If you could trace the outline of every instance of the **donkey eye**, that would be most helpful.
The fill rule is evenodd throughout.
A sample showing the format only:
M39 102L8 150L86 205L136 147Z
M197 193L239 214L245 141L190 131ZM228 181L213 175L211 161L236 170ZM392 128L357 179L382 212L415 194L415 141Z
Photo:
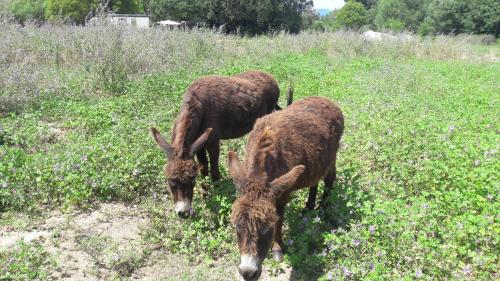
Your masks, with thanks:
M170 186L173 187L177 185L177 181L174 179L168 179L168 181L167 181Z
M267 227L262 230L262 235L268 235L272 230L272 228L271 227Z

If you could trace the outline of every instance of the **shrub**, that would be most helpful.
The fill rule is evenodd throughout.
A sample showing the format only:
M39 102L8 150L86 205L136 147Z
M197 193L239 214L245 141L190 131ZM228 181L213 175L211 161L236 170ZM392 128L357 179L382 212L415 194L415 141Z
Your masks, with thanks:
M367 12L363 4L353 1L349 1L340 9L336 15L336 21L338 25L346 28L353 29L360 29L363 25L367 24Z

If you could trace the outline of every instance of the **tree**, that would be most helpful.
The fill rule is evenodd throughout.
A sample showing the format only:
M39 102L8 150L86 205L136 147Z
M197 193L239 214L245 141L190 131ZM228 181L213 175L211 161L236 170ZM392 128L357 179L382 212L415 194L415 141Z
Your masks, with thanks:
M312 7L311 7L307 9L301 14L301 18L302 26L305 30L306 29L312 26L314 22L319 21L320 16L319 16L318 12L312 9Z
M308 0L291 0L283 1L255 0L251 1L239 0L210 0L208 3L207 23L211 26L223 26L224 32L234 32L238 31L243 34L248 34L250 35L275 31L282 30L294 33L299 32L302 27L301 15L307 8L312 6L312 1Z
M376 6L378 1L379 0L356 0L356 2L362 3L365 7L367 9L371 9L371 8Z
M394 30L400 29L401 22L403 24L403 28L414 31L418 30L419 26L426 16L426 11L429 1L430 0L380 0L376 8L375 18L374 21L378 29L388 28Z
M336 16L336 21L338 25L344 27L352 29L358 29L367 24L367 11L364 6L364 5L358 2L353 1L349 1L339 10Z
M150 0L145 3L144 7L145 11L151 15L154 21L169 19L173 20L182 21L203 22L206 20L207 8L208 1L204 0Z
M91 5L91 1L71 0L45 0L46 9L45 11L46 17L49 21L60 22L58 21L69 22L79 24L83 24L86 16L90 10Z
M447 34L451 33L456 34L461 33L492 34L496 36L500 36L500 2L496 0L468 1L466 0L434 0L428 7L428 15L420 32L424 34L429 33L443 33Z
M16 0L11 2L8 8L11 13L13 14L16 21L22 24L27 20L31 19L40 22L44 20L44 12L43 7L44 5L43 0Z

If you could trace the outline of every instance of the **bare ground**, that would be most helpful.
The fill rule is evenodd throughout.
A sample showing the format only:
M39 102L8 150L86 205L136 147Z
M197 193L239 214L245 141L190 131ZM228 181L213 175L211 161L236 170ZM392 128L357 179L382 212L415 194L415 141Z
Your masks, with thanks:
M92 210L66 213L52 211L46 214L43 219L36 221L31 221L22 227L0 226L0 251L12 249L21 238L26 242L37 241L41 242L45 249L56 261L56 266L49 269L49 279L54 280L107 280L121 278L134 280L239 280L235 264L219 261L209 264L192 264L181 256L166 252L146 242L142 237L144 230L149 227L150 219L146 211L136 205L126 205L122 203L102 203ZM291 268L287 267L284 272L272 278L264 268L261 280L290 280Z

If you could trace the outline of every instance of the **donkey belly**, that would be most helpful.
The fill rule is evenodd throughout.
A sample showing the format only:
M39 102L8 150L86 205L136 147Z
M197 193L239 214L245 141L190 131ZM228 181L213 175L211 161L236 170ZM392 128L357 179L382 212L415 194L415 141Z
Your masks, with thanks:
M226 112L225 114L218 116L217 121L218 119L219 137L222 139L230 139L242 137L251 131L254 125L256 120L260 117L264 116L267 112L262 108L255 108L249 111Z

